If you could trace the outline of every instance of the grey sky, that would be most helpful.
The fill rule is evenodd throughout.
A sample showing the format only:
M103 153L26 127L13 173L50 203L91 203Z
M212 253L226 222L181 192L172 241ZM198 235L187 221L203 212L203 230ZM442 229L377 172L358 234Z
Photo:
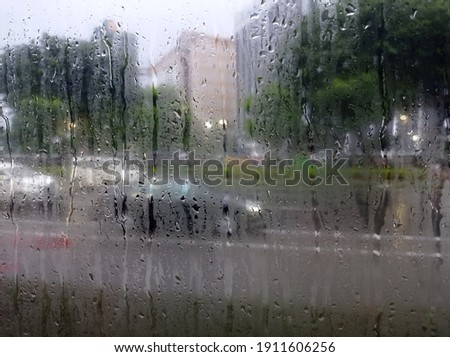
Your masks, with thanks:
M257 0L214 0L210 1L198 0L130 0L126 1L108 0L93 1L89 0L27 0L2 0L2 21L0 21L0 47L10 44L28 42L32 39L38 39L43 32L68 37L89 39L95 27L101 25L104 19L111 19L121 23L123 29L137 33L139 39L141 62L156 62L158 58L174 45L177 38L181 31L187 29L222 36L232 36L234 29L235 15L250 8Z

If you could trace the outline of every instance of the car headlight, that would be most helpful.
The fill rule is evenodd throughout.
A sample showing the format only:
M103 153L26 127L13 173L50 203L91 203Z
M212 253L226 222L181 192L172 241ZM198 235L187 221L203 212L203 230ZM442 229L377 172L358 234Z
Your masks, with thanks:
M261 210L261 208L259 204L254 202L248 201L246 203L246 208L248 212L257 213L259 213Z
M33 185L38 186L43 185L41 186L46 186L51 185L54 181L53 177L47 176L38 176L36 177L24 177L21 181L22 184L26 186L31 186Z
M45 184L48 185L52 184L54 180L53 179L52 177L48 176L46 176L44 180Z
M34 180L32 179L34 178L26 177L22 179L23 184L25 185L29 185L33 184Z

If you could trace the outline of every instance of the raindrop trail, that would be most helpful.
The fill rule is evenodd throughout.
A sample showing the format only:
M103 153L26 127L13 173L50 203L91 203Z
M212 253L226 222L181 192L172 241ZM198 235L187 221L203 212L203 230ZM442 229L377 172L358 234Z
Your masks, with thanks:
M17 270L18 264L18 251L19 231L19 227L14 218L14 188L12 178L10 181L10 193L9 212L11 221L14 227L14 258L13 262L14 270L14 276L17 284L18 274ZM9 118L1 111L0 113L6 124L6 135L10 167L12 173L14 164L12 157L11 136L11 130Z
M77 168L77 153L74 140L75 138L75 120L73 111L72 94L72 83L70 79L71 67L69 61L69 49L70 45L67 43L64 50L64 66L65 88L66 93L68 102L68 110L70 126L70 146L73 160L70 179L69 190L70 204L69 211L67 216L66 221L67 226L69 226L74 210L74 198L73 191Z

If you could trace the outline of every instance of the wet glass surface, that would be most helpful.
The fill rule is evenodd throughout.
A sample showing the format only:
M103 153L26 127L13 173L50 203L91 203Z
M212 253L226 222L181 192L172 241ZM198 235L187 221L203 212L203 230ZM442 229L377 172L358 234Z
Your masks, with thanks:
M7 336L200 336L444 336L449 334L450 175L449 162L450 101L449 97L450 5L447 1L304 1L286 0L208 5L194 0L186 4L171 3L146 16L150 6L133 1L119 6L103 0L97 9L82 1L71 26L60 20L68 3L48 4L46 17L32 2L5 6L13 21L1 25L0 136L0 335Z

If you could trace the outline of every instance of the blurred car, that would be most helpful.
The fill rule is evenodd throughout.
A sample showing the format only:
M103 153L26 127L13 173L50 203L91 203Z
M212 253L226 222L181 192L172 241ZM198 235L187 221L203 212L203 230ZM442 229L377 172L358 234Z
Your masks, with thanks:
M265 228L262 214L263 210L257 198L251 198L222 187L211 187L199 184L198 185L185 181L183 184L172 179L165 184L160 184L145 180L144 184L134 184L124 187L123 193L126 201L125 216L133 219L134 225L152 234L158 228L158 224L163 225L165 232L186 230L190 236L201 235L208 237L229 237L241 230L249 232L253 229Z
M0 164L0 209L5 216L17 215L19 216L23 214L29 215L44 216L51 219L53 213L53 202L57 192L57 183L53 177L34 170L32 168L14 163L13 164L4 162Z

